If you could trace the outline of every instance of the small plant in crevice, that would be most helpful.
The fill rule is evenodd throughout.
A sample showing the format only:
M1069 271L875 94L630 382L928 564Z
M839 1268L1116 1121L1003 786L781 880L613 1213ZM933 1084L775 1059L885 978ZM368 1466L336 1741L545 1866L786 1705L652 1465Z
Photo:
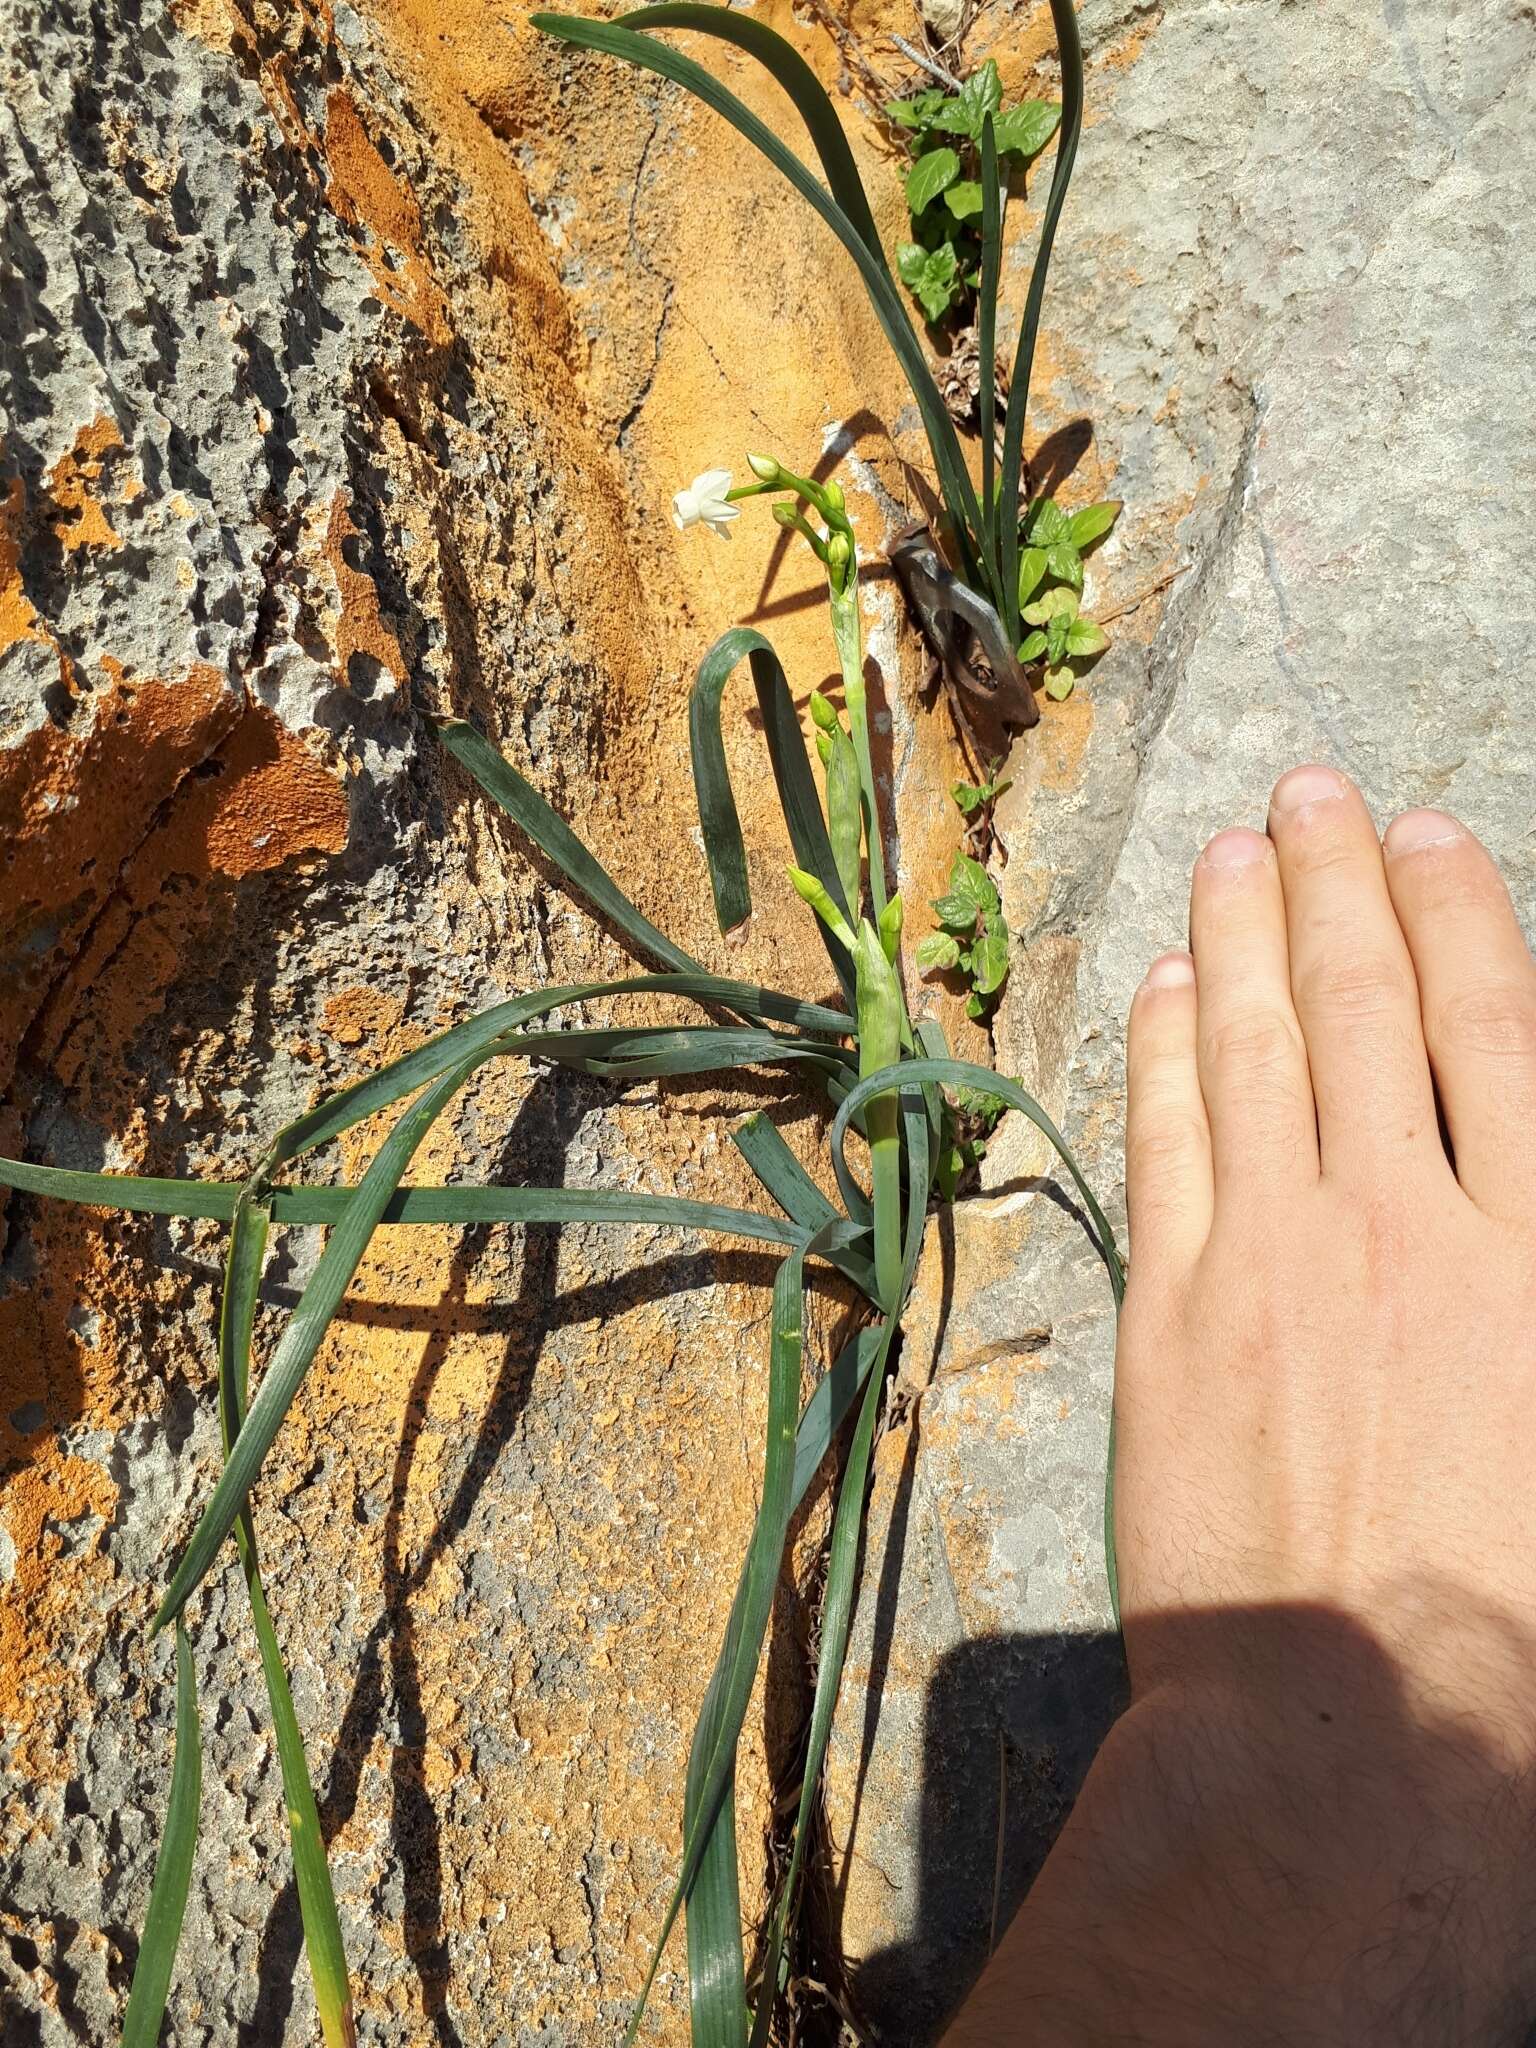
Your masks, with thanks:
M1021 173L1048 144L1060 125L1061 107L1042 100L1024 100L1005 109L997 63L989 58L955 93L935 85L910 98L886 100L883 112L901 132L914 162L903 183L913 238L896 249L898 273L931 324L958 328L974 323L982 281L984 192L983 129L990 118L998 178Z
M985 767L983 781L979 784L957 781L951 785L950 794L966 823L966 837L972 844L971 849L981 859L994 839L994 813L997 802L1013 786L1011 777L1003 777L1004 760L998 757Z
M966 1012L978 1021L993 1008L1009 975L1010 937L996 885L980 862L960 849L954 855L946 892L932 902L939 928L919 942L915 959L923 972L940 970L959 974L968 988Z
M1083 61L1072 0L1049 0L1061 63L1061 107L1031 100L1004 110L996 65L988 62L956 92L923 93L891 104L886 115L909 135L917 154L905 184L915 239L889 262L847 136L814 70L790 43L745 9L665 0L609 21L542 12L531 16L533 26L578 48L613 56L681 85L749 139L834 233L860 274L877 319L902 369L928 440L942 510L891 542L889 559L932 650L955 688L992 697L994 714L1017 725L1031 725L1039 714L1017 651L1025 640L1020 556L1034 544L1024 531L1024 429L1049 262L1075 159L1083 114ZM1056 150L1004 402L1000 397L996 340L1008 174L1031 161L1055 134ZM973 291L977 337L978 482L909 310L898 270L931 319L943 319ZM733 45L760 65L785 96L769 120L758 116L707 67L660 39L663 30L691 31ZM803 131L823 175L815 176L780 131Z
M1110 645L1106 631L1079 608L1084 579L1083 556L1109 536L1122 508L1118 500L1099 501L1068 515L1050 497L1044 497L1031 504L1024 521L1025 548L1020 560L1019 589L1022 622L1032 628L1017 650L1025 665L1043 664L1045 693L1059 702L1070 695L1078 677Z
M519 771L467 723L442 723L441 746L649 966L620 980L530 990L465 1020L316 1103L274 1136L242 1179L216 1182L84 1172L0 1159L0 1185L31 1195L144 1214L214 1219L227 1227L222 1303L215 1335L224 1468L174 1561L149 1633L175 1625L176 1739L167 1815L128 2008L124 2048L155 2048L169 1991L196 1847L201 1783L195 1596L216 1566L235 1562L243 1580L276 1739L304 1934L326 2048L354 2042L353 2001L317 1806L257 1559L252 1489L371 1242L381 1226L642 1223L775 1245L783 1255L773 1286L759 1503L719 1653L692 1737L684 1790L678 1872L626 2039L634 2040L665 1944L685 1910L691 2021L696 2048L765 2048L781 1991L787 1929L799 1909L812 1819L846 1652L877 1414L934 1197L948 1195L1005 1106L1030 1117L1063 1160L1119 1304L1123 1269L1106 1219L1053 1122L1016 1081L951 1056L938 1025L909 1011L902 974L902 899L890 889L863 678L856 550L841 491L754 456L754 483L735 493L712 471L690 509L717 528L743 496L778 493L773 516L809 543L824 567L845 708L814 700L825 809L782 667L761 633L736 627L711 646L696 675L687 713L701 832L718 925L726 934L752 914L753 899L722 733L722 693L747 662L793 861L771 905L776 925L799 897L813 908L835 988L824 1002L716 975L651 923ZM662 1078L763 1069L824 1104L832 1200L760 1112L730 1133L772 1205L754 1209L612 1189L408 1184L410 1161L483 1064L509 1058L564 1066L625 1087ZM736 1756L758 1672L795 1510L852 1419L835 1493L803 1770L786 1860L772 1897L756 1980L749 1984L742 1935L733 1793ZM320 1227L326 1241L247 1398L256 1314L270 1231ZM865 1318L800 1407L809 1262L852 1283ZM395 1119L356 1185L317 1185L292 1169L367 1119L391 1109ZM571 1017L594 999L638 993L688 1006L707 1020L593 1025ZM991 961L997 903L964 868L952 893L956 932L973 906L967 951Z

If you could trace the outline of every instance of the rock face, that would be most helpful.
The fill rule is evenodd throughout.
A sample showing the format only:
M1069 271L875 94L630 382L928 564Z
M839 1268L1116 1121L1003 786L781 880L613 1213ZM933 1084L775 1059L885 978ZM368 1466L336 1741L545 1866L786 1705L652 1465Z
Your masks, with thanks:
M621 971L625 958L439 756L425 714L474 715L578 826L649 915L706 960L798 990L821 988L825 962L777 874L782 842L744 702L727 735L761 907L739 951L714 934L687 777L685 682L708 640L745 618L773 633L798 697L833 668L810 562L743 518L729 547L671 532L664 505L695 472L763 445L798 465L837 460L871 552L909 515L921 436L858 283L794 198L724 125L656 81L555 49L490 0L18 4L6 10L0 155L0 1148L57 1164L232 1178L315 1096L510 992ZM1313 752L1340 760L1379 803L1452 802L1536 892L1520 682L1533 652L1511 504L1534 454L1519 373L1531 341L1530 10L1485 0L1418 25L1402 10L1088 2L1091 108L1040 368L1038 472L1130 507L1094 572L1101 610L1191 567L1127 617L1094 679L1021 745L1003 815L1009 916L1023 937L996 1053L1063 1115L1101 1188L1116 1178L1119 1017L1145 957L1182 930L1182 873L1208 830L1258 811L1277 764ZM767 1262L714 1241L570 1229L383 1232L276 1448L258 1506L273 1606L314 1764L366 2043L579 2048L616 2039L672 1878L685 1753L756 1500ZM934 1234L877 1474L869 1565L827 1791L837 1882L823 1941L877 2038L931 2035L1040 1855L1117 1697L1098 1537L1111 1333L1102 1278L1070 1217L1019 1189L1046 1162L1006 1126L981 1200ZM213 1346L219 1231L8 1202L0 1286L0 2016L7 2045L107 2040L120 2023L168 1782L170 1646L143 1640L165 1564L217 1471ZM175 2041L264 2048L314 2039L267 1718L245 1614L222 1576L194 1614L208 1741L201 1853L171 2013ZM420 1155L418 1172L758 1199L723 1133L762 1093L669 1089L623 1100L582 1079L492 1069ZM865 593L909 902L934 894L953 842L949 726L917 706L921 659L885 579ZM787 1587L738 1791L745 1902L760 1902L771 1799L805 1709L807 1609ZM845 47L765 1L830 83L914 22L897 0L844 11ZM847 120L888 235L900 226L899 168L849 100ZM995 18L1007 82L1023 86L1049 36L1039 7ZM317 1250L291 1231L268 1265L263 1350ZM687 2038L679 1956L661 1977L653 2038ZM820 1131L809 1097L783 1089L785 1131L809 1159ZM748 67L711 58L765 117L777 110ZM354 1178L380 1133L367 1128L335 1163ZM991 1884L1000 1786L1007 1785L1002 1886Z
M1065 709L1015 750L1016 786L1002 806L1009 918L1027 937L998 1037L997 1064L1039 1088L1102 1191L1118 1178L1123 1015L1147 960L1184 936L1188 870L1204 839L1229 822L1259 823L1275 773L1298 759L1330 759L1354 775L1382 817L1419 801L1451 806L1493 846L1530 926L1536 923L1532 702L1536 625L1515 502L1536 465L1536 437L1522 393L1536 324L1530 221L1536 216L1536 27L1528 7L1488 0L1442 9L1089 3L1083 7L1090 115L1051 297L1056 322L1040 424L1094 423L1093 463L1129 508L1090 582L1112 608L1164 565L1188 564L1162 609L1137 612L1143 647L1120 643ZM904 1368L905 1408L881 1446L869 1563L830 1773L829 1822L841 1865L834 1910L857 2009L875 2038L906 2044L933 2038L1040 1860L1119 1694L1102 1571L1102 1468L1113 1331L1107 1290L1070 1217L1005 1191L1047 1166L1033 1133L1013 1119L987 1163L993 1198L956 1215L952 1247L933 1244ZM1000 1797L1007 1822L1000 1888L993 1885Z
M685 684L714 634L748 616L768 620L800 697L834 665L813 562L759 518L728 547L670 528L669 494L699 470L766 444L800 466L851 453L850 503L874 546L901 514L902 390L864 302L753 155L674 92L560 50L493 6L62 5L6 9L0 279L0 1027L3 1149L59 1164L229 1178L314 1097L508 993L622 971L629 962L440 755L425 713L478 717L577 825L656 922L722 970L820 990L826 961L788 887L759 735L735 691L727 731L763 908L737 950L714 932L687 771ZM740 1247L653 1231L384 1231L276 1447L257 1505L270 1593L314 1767L366 2042L551 2045L616 2039L673 1880L686 1749L757 1500L770 1264ZM7 1790L0 1836L0 2034L17 2045L115 2038L165 1806L171 1720L169 1645L143 1637L169 1557L218 1470L212 1351L220 1232L9 1201L0 1289L0 1723ZM255 2047L315 2038L270 1733L247 1617L226 1574L193 1611L208 1743L202 1842L170 2018L175 2040ZM760 1199L724 1135L734 1114L769 1101L803 1150L820 1136L809 1098L792 1088L633 1091L493 1069L417 1158L416 1173ZM803 1711L804 1615L789 1592L738 1790L748 1908L761 1894L769 1783ZM878 581L868 591L870 642L893 710L884 770L929 793L948 770L947 739L901 709L918 654ZM269 1264L257 1363L317 1253L313 1233L285 1233ZM930 797L909 852L937 871L950 827ZM686 2034L677 1965L659 1983L654 2037ZM739 255L762 232L779 245L770 295ZM365 1129L319 1169L355 1176L382 1132Z

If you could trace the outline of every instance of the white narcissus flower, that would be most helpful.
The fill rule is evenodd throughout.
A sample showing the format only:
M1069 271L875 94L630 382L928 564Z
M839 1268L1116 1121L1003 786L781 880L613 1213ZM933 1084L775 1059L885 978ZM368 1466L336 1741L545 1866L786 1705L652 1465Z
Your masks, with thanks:
M725 494L731 486L731 473L728 469L716 468L700 473L689 487L675 494L673 501L674 521L680 532L700 522L722 539L729 539L728 523L740 515L740 507L726 501Z

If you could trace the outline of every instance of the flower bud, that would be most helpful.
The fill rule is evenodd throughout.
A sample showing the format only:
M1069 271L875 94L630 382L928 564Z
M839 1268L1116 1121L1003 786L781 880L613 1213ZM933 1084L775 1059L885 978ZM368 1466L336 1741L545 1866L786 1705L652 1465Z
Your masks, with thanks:
M776 483L780 476L781 466L777 460L770 456L749 453L746 459L754 475L762 482L770 485Z
M813 723L824 733L831 733L836 729L838 722L838 715L835 708L820 690L814 689L810 692L809 707Z
M830 513L843 514L846 508L846 500L842 487L834 480L830 480L823 486L823 500L826 511Z

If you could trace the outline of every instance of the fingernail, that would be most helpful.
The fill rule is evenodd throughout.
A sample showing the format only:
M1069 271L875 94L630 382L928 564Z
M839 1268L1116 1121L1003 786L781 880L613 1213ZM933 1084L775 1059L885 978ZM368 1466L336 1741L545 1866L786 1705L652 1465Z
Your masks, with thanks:
M1266 836L1246 828L1233 828L1219 834L1208 843L1201 857L1202 864L1209 867L1232 870L1264 860L1270 853L1270 844Z
M1314 803L1342 798L1349 793L1350 785L1347 779L1336 770L1319 764L1305 764L1290 771L1276 784L1271 800L1271 811L1286 814L1294 813Z
M1151 964L1144 978L1146 987L1169 987L1192 984L1195 978L1194 961L1188 951L1174 951L1162 955Z
M1404 813L1390 823L1384 836L1384 849L1389 856L1397 856L1433 846L1452 844L1467 836L1456 819L1439 810L1422 808Z

